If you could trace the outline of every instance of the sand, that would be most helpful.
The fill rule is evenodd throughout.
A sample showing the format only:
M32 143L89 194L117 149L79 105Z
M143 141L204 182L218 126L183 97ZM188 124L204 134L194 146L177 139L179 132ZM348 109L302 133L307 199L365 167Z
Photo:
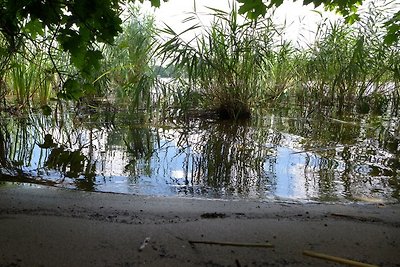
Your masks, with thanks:
M0 266L342 266L337 263L307 256L302 253L307 250L379 266L400 266L400 204L341 204L301 203L286 201L225 200L212 200L185 198L155 197L86 192L32 185L2 185L0 189ZM245 245L242 247L195 243L189 241L231 242ZM254 244L270 244L274 247L250 247Z

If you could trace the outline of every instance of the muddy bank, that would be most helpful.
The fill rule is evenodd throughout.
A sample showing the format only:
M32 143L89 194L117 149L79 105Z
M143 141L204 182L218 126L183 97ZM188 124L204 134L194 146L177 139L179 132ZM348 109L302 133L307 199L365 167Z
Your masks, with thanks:
M205 266L338 266L337 264L303 255L304 249L380 266L399 266L400 234L400 205L364 204L308 204L280 202L202 200L181 198L149 197L102 193L92 193L59 189L42 186L13 186L0 186L0 266ZM189 241L231 242L237 244L247 243L241 247L194 243ZM246 246L253 244L272 244L271 248Z

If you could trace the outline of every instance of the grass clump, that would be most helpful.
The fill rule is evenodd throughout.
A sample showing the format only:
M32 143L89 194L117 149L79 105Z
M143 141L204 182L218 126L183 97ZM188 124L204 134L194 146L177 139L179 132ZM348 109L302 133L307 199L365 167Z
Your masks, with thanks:
M13 88L13 91L17 93L17 102L22 105L30 105L30 99L37 101L41 105L47 105L50 98L54 96L53 88L57 87L57 77L50 63L46 59L43 53L36 55L33 61L24 60L20 55L13 58L12 68L9 73L11 79L10 84Z
M284 39L283 32L286 26L279 26L273 23L273 10L268 17L256 21L247 19L239 15L234 3L229 12L209 8L213 20L209 27L204 26L195 11L183 22L190 26L179 34L168 26L157 35L153 16L140 15L140 9L134 5L128 6L122 33L116 37L115 42L101 47L104 57L94 73L82 74L70 64L72 58L60 49L46 34L37 43L30 39L22 40L18 53L8 53L4 38L0 35L0 95L3 106L10 97L19 106L30 107L33 102L46 106L51 98L77 101L87 105L93 105L95 98L109 96L111 100L117 99L136 109L146 110L150 115L155 109L165 116L175 115L169 110L196 111L192 114L217 116L223 119L249 119L255 111L274 105L307 106L314 110L329 109L340 113L350 111L383 113L389 108L398 110L400 99L400 48L398 43L388 45L385 41L384 23L390 15L389 11L371 1L365 12L360 14L361 20L352 26L340 21L332 22L325 20L319 25L313 42L299 47ZM157 74L171 74L172 66L177 71L169 78L172 82L162 83ZM167 39L158 46L157 38L167 34ZM164 66L155 66L161 62Z
M123 32L117 36L114 44L105 46L104 51L105 59L103 60L102 73L96 82L100 82L106 80L106 84L103 84L103 88L108 87L112 95L120 100L128 99L131 105L135 107L148 109L152 104L152 94L151 90L155 84L154 63L152 56L154 49L155 31L154 18L148 15L140 15L140 11L137 6L131 5L129 8L126 20L123 26Z
M100 65L95 65L92 70L82 71L73 65L73 59L69 53L63 51L54 38L58 34L50 29L36 39L29 36L22 36L17 50L10 52L4 39L0 35L0 96L4 106L10 104L20 107L30 108L38 105L47 107L47 111L51 110L48 105L50 100L73 100L79 107L96 105L98 97L103 98L110 95L124 100L129 99L132 107L149 107L153 101L151 89L154 85L155 77L153 70L153 62L152 53L154 38L154 21L152 17L140 15L139 9L132 4L124 15L126 19L122 33L116 37L115 42L106 45L94 44L103 50L103 55L96 54L95 57L103 57Z
M379 6L371 2L367 9L360 13L361 20L355 24L350 25L341 20L335 21L324 20L318 25L313 42L297 47L284 39L282 33L286 26L279 26L273 23L273 15L260 21L249 21L238 15L234 4L229 13L216 9L211 9L214 20L208 28L199 23L188 27L185 31L178 33L168 26L161 32L169 37L160 47L160 52L168 66L175 66L182 74L175 94L183 95L181 108L196 108L215 111L222 118L232 119L249 118L255 109L261 109L274 105L308 106L315 110L329 109L339 114L356 111L362 113L372 112L381 114L391 107L397 110L399 101L399 44L388 45L384 40L384 23L390 15L387 5ZM190 39L184 36L198 29L202 27L203 32ZM183 22L189 23L197 19L195 12Z
M29 52L22 54L21 53L15 54L10 58L9 66L4 75L3 78L4 93L14 101L21 108L31 107L33 103L37 103L42 106L47 105L51 97L55 96L53 89L58 82L57 77L47 56L40 49L39 51Z
M230 13L212 8L214 19L210 27L204 29L204 33L190 41L185 40L182 35L197 29L200 25L196 24L188 28L182 33L178 34L168 27L162 31L170 37L160 48L160 53L169 60L169 64L175 65L179 69L185 71L186 75L181 81L190 93L190 96L197 95L199 100L199 108L215 111L222 119L232 119L249 118L256 103L264 97L266 86L265 68L268 64L269 57L273 54L272 48L273 36L271 19L266 19L259 21L250 21L238 16L237 7L233 5ZM191 21L196 19L195 14L185 21Z
M399 63L399 47L395 44L388 46L384 41L383 23L386 19L385 12L374 6L369 8L356 25L348 25L341 21L332 22L324 20L318 27L315 42L309 45L309 50L301 51L305 56L305 61L299 77L302 86L297 92L297 96L304 102L316 104L321 107L331 107L340 113L344 111L354 111L354 106L358 112L365 113L372 111L380 113L385 111L390 101L395 101L398 97L398 78L397 67Z

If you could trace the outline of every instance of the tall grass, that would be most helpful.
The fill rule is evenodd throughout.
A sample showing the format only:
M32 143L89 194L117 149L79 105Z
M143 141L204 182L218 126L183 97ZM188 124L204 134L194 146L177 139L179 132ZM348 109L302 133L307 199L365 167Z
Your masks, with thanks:
M356 106L358 111L365 112L372 110L378 112L384 112L389 101L397 99L398 85L398 76L396 72L399 61L399 47L395 45L389 46L384 43L383 21L385 20L385 13L375 6L370 8L367 13L363 14L361 21L355 25L349 25L339 21L334 22L324 21L319 25L315 41L308 50L304 51L306 62L305 66L299 78L302 85L300 92L301 98L310 100L318 105L332 107L340 112L344 110L351 110Z
M115 44L106 46L104 50L105 58L102 69L103 70L102 77L108 79L108 84L113 95L120 99L128 99L132 105L138 108L144 108L148 109L152 105L151 90L154 84L155 78L153 69L154 63L152 56L154 49L154 38L155 34L154 25L154 18L148 15L141 15L139 8L133 5L129 7L129 13L123 27L123 32L115 39Z
M268 62L263 74L265 81L267 90L262 103L264 106L268 106L272 102L278 102L284 99L290 90L296 86L297 82L297 77L299 69L299 60L301 58L290 41L282 40L278 45L273 47L273 53L270 54Z
M358 81L362 72L362 60L364 60L363 39L353 36L352 32L346 24L329 22L329 23L320 25L315 44L311 47L304 75L305 95L315 101L317 99L326 105L338 105L342 107L346 98L355 96Z
M23 57L17 54L13 58L10 71L8 74L8 80L9 84L12 89L12 93L15 94L16 101L20 106L24 106L29 105L32 94L31 91L35 85L37 78L38 77L34 77L35 71L33 67L29 65Z
M286 26L273 23L273 12L269 17L253 22L239 15L236 7L233 3L229 12L216 9L209 9L214 19L210 26L204 28L195 12L184 21L188 27L179 34L168 26L159 33L168 38L156 48L157 36L153 17L141 14L135 4L129 7L122 33L115 39L115 44L103 46L104 58L100 70L84 80L85 84L93 84L96 90L91 95L115 98L126 102L131 107L152 111L156 108L170 115L174 113L164 111L171 109L210 111L221 118L236 119L251 117L255 110L278 104L311 106L315 109L329 109L340 112L356 110L363 113L371 111L381 113L390 108L397 110L400 103L400 48L398 43L389 46L384 43L383 24L390 12L372 2L361 16L361 21L353 26L340 21L322 21L315 34L315 40L304 49L295 47L292 43L285 41L282 32ZM43 42L25 42L20 54L8 54L0 35L0 96L2 101L11 96L19 106L30 107L34 102L45 106L51 98L56 95L67 77L78 77L77 69L70 66L68 57L44 37ZM176 68L174 83L160 84L155 66L161 59L165 65ZM79 88L78 97L85 98L86 89ZM194 38L188 39L187 34L192 34ZM197 31L202 26L202 33Z
M162 32L170 37L160 48L160 54L179 69L186 71L186 78L181 80L191 93L189 96L200 95L200 108L216 111L221 118L246 118L250 117L254 104L264 97L268 77L264 77L264 70L269 64L269 58L273 55L272 46L274 34L272 21L268 18L257 22L247 20L239 16L235 4L229 13L221 10L212 9L214 20L209 28L205 28L203 34L195 37L196 38L188 42L181 34L190 33L200 26L196 24L191 26L182 33L177 33L170 27L165 28ZM196 19L195 15L190 17L185 21L192 21Z
M296 47L291 43L283 39L281 32L285 25L280 26L272 23L272 17L259 21L249 21L239 16L234 4L230 12L211 9L214 20L210 27L204 27L202 33L189 40L183 36L203 26L199 23L190 25L183 33L177 33L171 28L167 26L161 33L168 35L168 39L160 46L160 53L164 58L166 63L177 68L185 73L179 81L180 85L175 93L182 102L182 107L197 108L216 111L223 118L232 118L249 117L255 109L262 109L274 104L304 105L311 106L315 109L330 109L335 112L356 111L364 113L371 111L381 113L387 110L390 102L395 103L391 106L398 109L399 95L399 43L389 46L385 44L383 23L387 18L388 10L371 2L367 10L362 13L360 22L351 26L341 21L322 21L318 26L313 43L307 43L304 49ZM195 13L183 22L190 23L196 20Z
M0 95L4 101L4 105L10 104L15 105L20 108L29 108L33 106L42 106L47 105L52 97L55 97L57 92L53 90L59 87L61 72L57 72L57 67L67 65L66 61L58 59L63 53L57 48L52 46L46 35L35 41L22 35L18 50L12 51L8 48L6 43L2 42L0 36Z
M52 69L51 63L43 52L39 50L39 52L32 54L27 53L23 54L15 54L11 59L9 68L6 72L5 77L5 82L10 91L9 92L14 98L17 104L21 107L31 107L32 101L36 101L41 105L46 105L49 100L52 96L52 89L57 81L57 78Z
M93 103L94 97L103 97L107 95L116 96L122 99L129 99L133 107L148 107L152 104L151 89L154 83L152 49L154 33L154 21L152 17L140 15L139 9L132 5L129 10L122 34L117 37L114 45L110 44L103 47L104 57L100 70L95 70L95 73L85 73L81 75L75 67L71 64L69 55L61 50L53 39L45 35L38 40L24 39L18 53L7 53L7 48L0 37L0 96L3 96L20 107L30 107L34 105L47 105L50 98L69 99L75 99L81 105L89 105ZM62 86L67 79L72 79L74 85L67 89Z
M5 73L9 66L10 56L10 54L7 49L5 38L0 34L0 107L5 106L6 104L6 96L8 92L7 85L4 79Z

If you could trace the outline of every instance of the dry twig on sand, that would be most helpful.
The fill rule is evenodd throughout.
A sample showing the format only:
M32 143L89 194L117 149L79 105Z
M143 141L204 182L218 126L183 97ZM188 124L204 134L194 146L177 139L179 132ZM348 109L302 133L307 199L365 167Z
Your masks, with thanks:
M338 257L325 254L321 253L317 253L312 251L305 250L304 252L303 250L303 254L308 256L326 260L335 262L337 263L346 264L350 266L361 267L376 267L378 266L374 265L363 263L356 261Z
M246 247L255 247L266 248L270 248L275 247L271 244L267 243L245 243L227 242L209 241L197 241L189 240L188 242L191 244L201 244L216 245L227 246Z

